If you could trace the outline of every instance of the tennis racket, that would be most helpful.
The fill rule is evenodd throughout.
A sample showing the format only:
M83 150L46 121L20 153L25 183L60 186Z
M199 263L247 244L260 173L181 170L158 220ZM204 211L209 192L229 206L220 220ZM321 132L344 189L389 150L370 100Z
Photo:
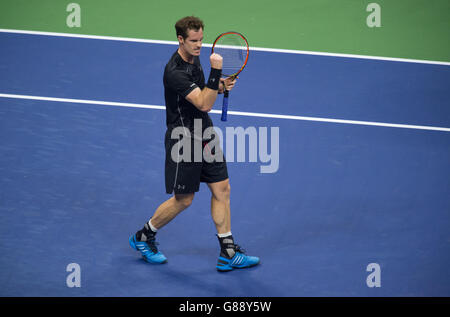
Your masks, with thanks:
M215 40L212 47L212 53L216 53L222 56L223 60L222 77L234 79L237 78L238 74L243 70L247 63L249 54L249 46L245 37L241 34L237 32L226 32L219 35ZM229 91L225 89L224 92L221 121L227 121L227 113L228 107Z

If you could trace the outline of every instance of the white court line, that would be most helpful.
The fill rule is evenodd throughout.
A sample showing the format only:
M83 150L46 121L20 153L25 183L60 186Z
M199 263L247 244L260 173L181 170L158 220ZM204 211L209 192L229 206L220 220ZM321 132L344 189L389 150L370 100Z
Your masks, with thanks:
M347 54L323 52L310 51L282 49L254 47L250 47L250 50L255 51L260 51L278 53L310 55L335 57L361 59L376 60L398 62L419 63L424 64L428 64L450 66L450 62L425 60L375 56L351 54ZM161 40L143 39L122 37L104 36L90 35L66 33L36 31L9 29L0 29L0 32L7 33L50 36L77 38L103 40L124 41L129 42L146 43L155 44L178 45L178 41L167 41ZM210 47L213 45L204 43L203 46Z
M91 104L96 105L115 106L122 107L141 108L165 110L165 106L149 105L129 103L115 102L105 101L89 100L66 98L47 97L41 96L20 95L14 94L6 94L0 93L0 97L3 98L24 99L31 100L47 101L68 103Z
M233 111L228 111L229 115L245 116L267 118L292 120L309 121L346 124L383 127L412 129L437 131L450 132L450 128L442 127L402 124L376 122L338 119L300 116L292 115L285 115L249 112ZM165 110L165 106L157 105L151 105L131 103L115 102L107 101L89 100L65 98L61 98L38 96L11 94L6 94L0 93L0 98L26 99L30 100L47 101L69 103L91 104L98 105L139 108L152 109ZM221 110L211 110L210 113L221 114Z

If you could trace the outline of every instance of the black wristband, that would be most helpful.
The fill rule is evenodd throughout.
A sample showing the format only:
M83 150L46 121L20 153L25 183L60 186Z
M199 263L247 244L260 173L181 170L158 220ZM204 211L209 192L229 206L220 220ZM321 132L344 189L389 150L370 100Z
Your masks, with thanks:
M222 72L222 70L220 69L211 68L211 69L208 81L206 87L207 87L213 90L218 90L219 88L219 84Z

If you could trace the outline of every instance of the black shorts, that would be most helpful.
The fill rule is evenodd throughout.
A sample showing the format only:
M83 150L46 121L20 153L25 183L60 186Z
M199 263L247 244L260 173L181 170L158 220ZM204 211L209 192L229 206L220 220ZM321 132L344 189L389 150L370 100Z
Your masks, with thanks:
M213 183L228 179L227 165L222 151L219 146L211 148L207 143L211 140L198 140L190 139L191 151L190 160L180 160L179 154L183 155L183 151L178 151L180 147L179 140L171 139L171 131L167 130L165 137L165 180L166 192L169 194L173 193L178 194L185 194L199 192L200 182ZM202 148L202 153L210 153L215 155L215 157L221 157L221 159L210 162L210 159L205 160L204 154L195 156L194 151L194 143L198 141L197 146ZM219 151L216 156L216 151Z

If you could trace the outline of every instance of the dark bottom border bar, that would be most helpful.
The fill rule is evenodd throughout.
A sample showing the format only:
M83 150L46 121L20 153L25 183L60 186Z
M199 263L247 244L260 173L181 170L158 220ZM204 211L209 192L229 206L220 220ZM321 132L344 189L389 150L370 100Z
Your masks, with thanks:
M81 312L89 312L93 308L106 312L109 311L117 313L120 309L124 308L128 315L136 313L140 315L144 314L165 313L163 314L175 313L179 314L194 313L198 316L216 316L229 315L235 313L279 314L285 312L292 312L301 313L305 308L312 309L316 312L327 310L334 312L336 308L345 308L345 311L376 312L386 312L386 306L398 306L402 309L408 307L415 310L424 304L450 304L449 297L310 297L194 297L190 298L184 297L141 297L137 298L125 297L12 297L4 297L0 299L0 304L10 306L16 314L18 309L29 309L36 313L40 311L46 312L50 311L70 313ZM362 311L357 308L360 304L364 307Z
M271 311L279 309L280 306L294 308L300 305L322 305L326 304L335 305L360 304L378 305L379 304L411 305L430 304L450 304L450 297L0 297L0 305L50 305L54 306L63 305L97 305L106 305L112 307L124 305L136 306L155 305L157 306L164 305L166 313L172 312L189 311L204 308L208 305L224 311Z

